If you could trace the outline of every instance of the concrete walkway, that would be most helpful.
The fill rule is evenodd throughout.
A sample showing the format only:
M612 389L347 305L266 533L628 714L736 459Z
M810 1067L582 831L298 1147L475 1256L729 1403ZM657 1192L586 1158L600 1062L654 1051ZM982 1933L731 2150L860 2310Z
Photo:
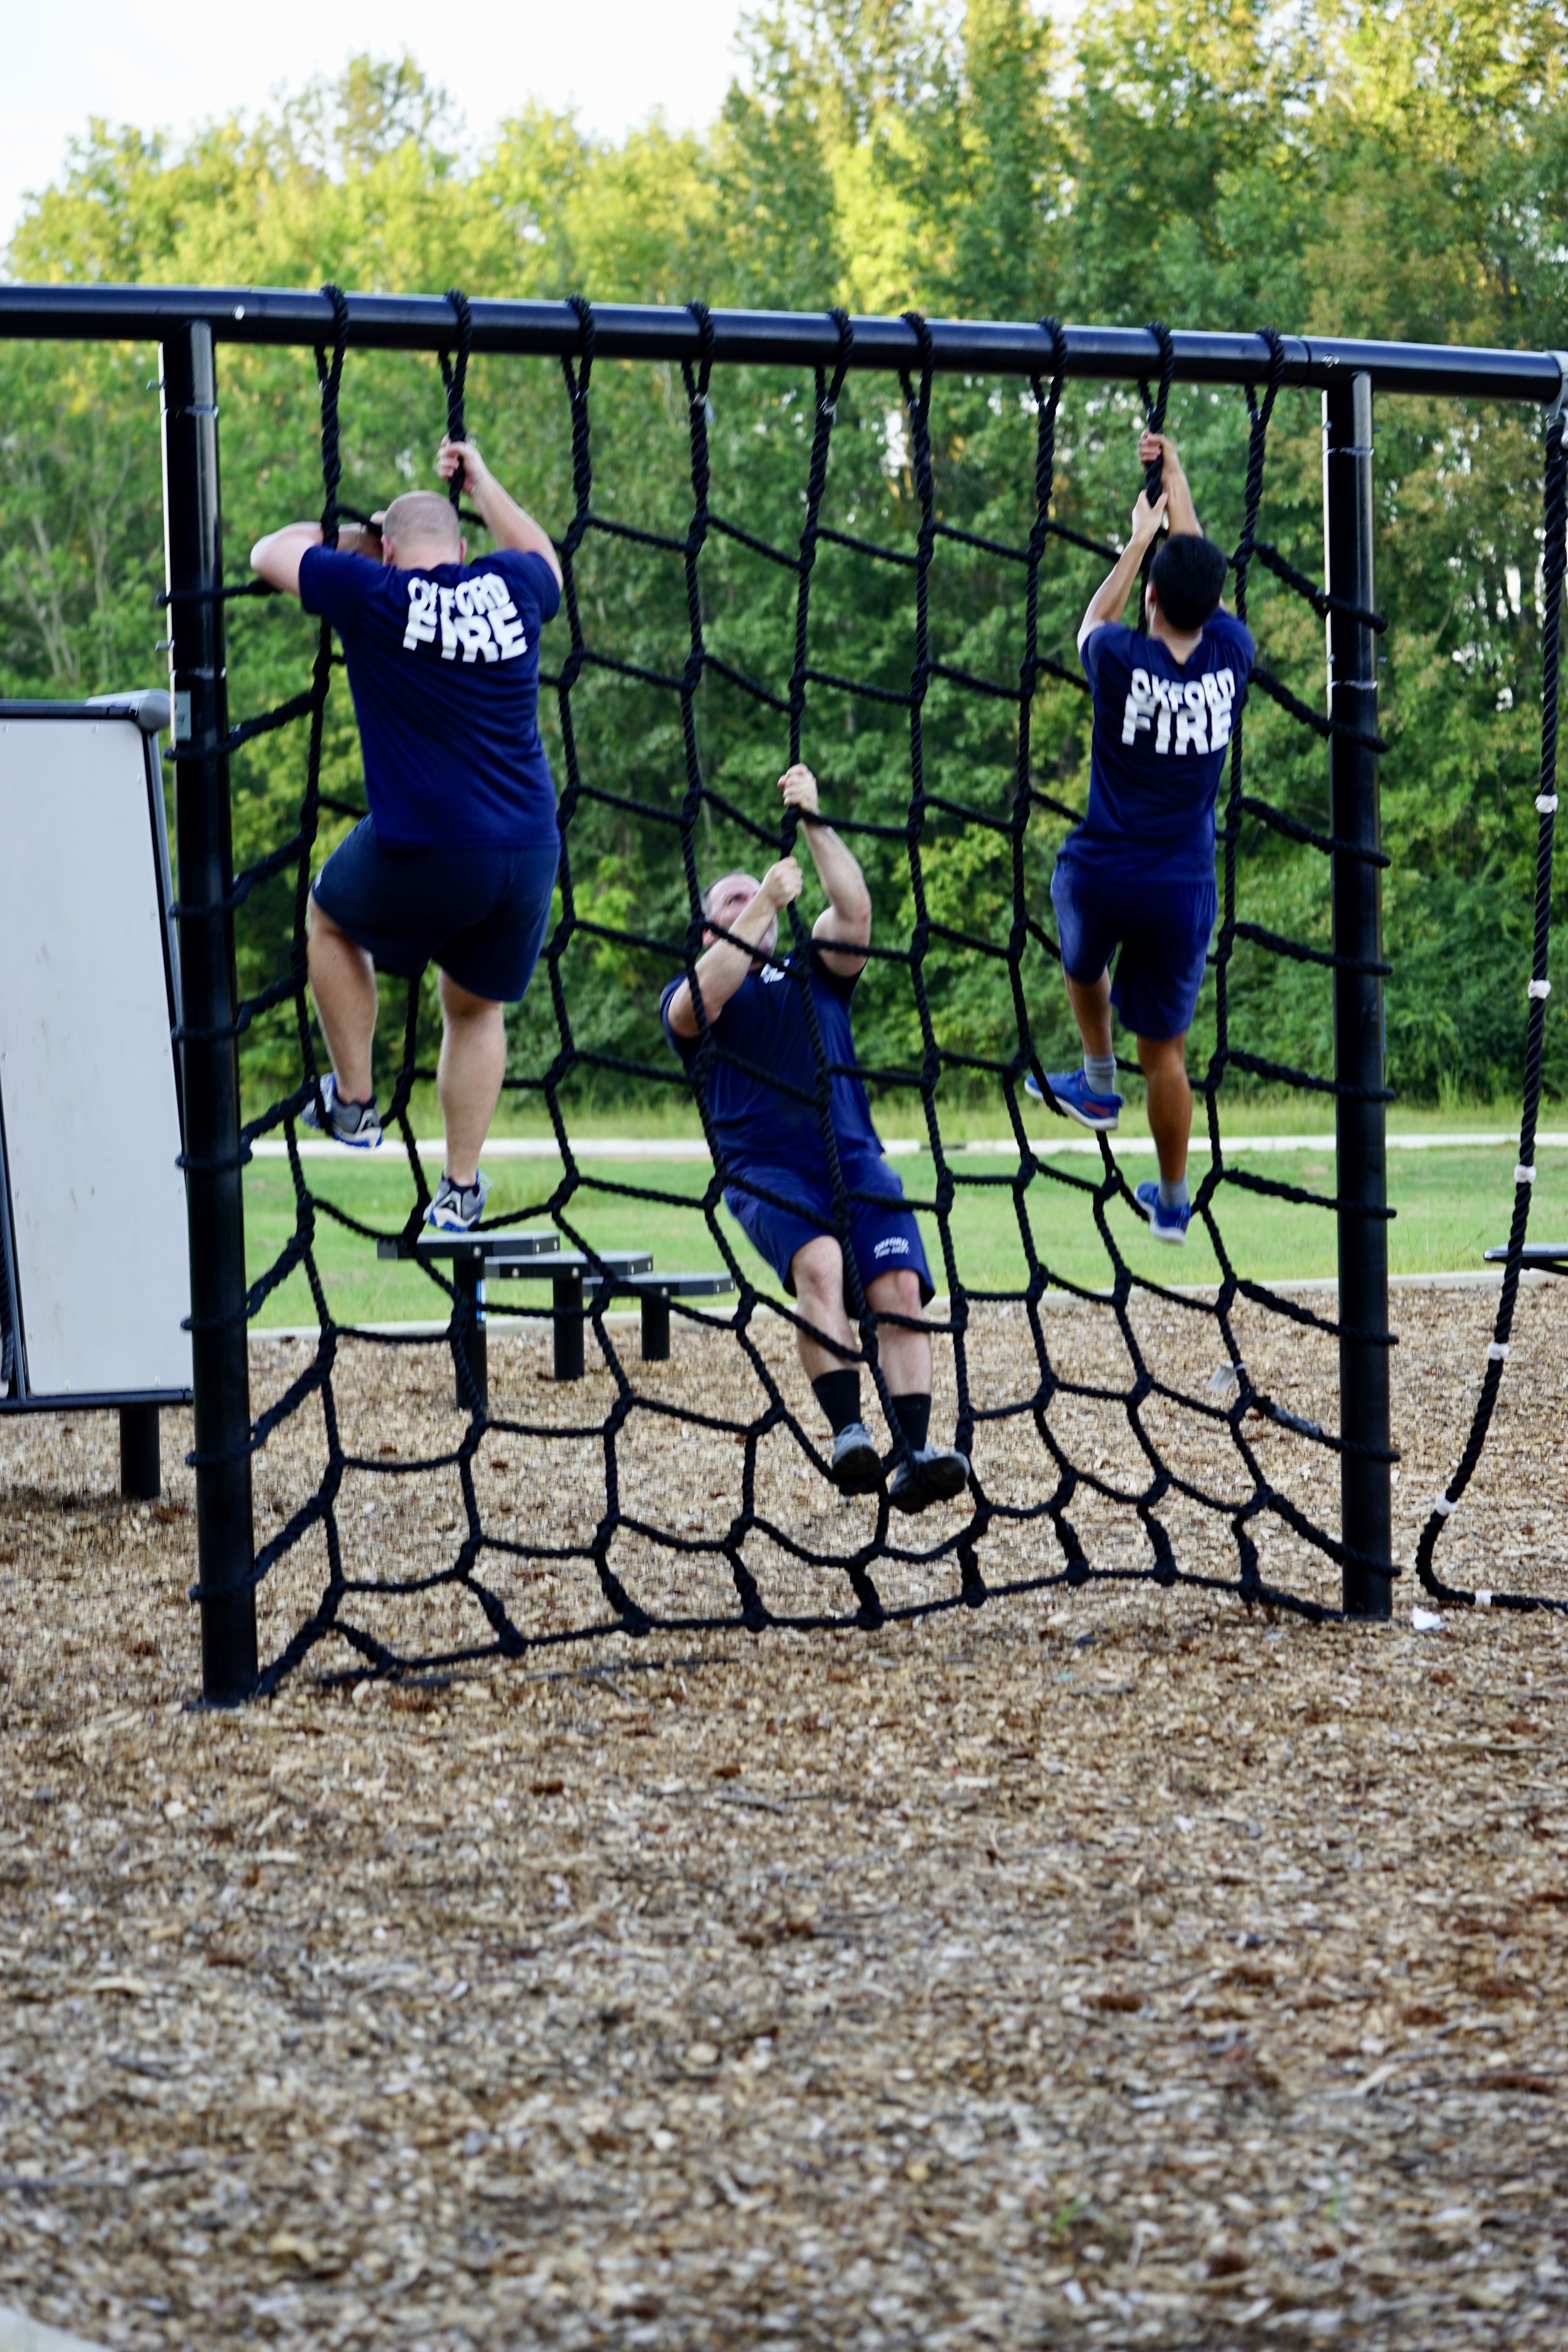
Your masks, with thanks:
M677 1139L592 1137L569 1139L574 1160L709 1161L711 1155L701 1138ZM1518 1130L1391 1133L1386 1139L1389 1150L1518 1147ZM1335 1137L1331 1131L1309 1134L1224 1137L1226 1151L1268 1154L1334 1150ZM486 1160L558 1158L558 1147L552 1138L491 1137L484 1147ZM1054 1133L1031 1139L1036 1151L1043 1156L1100 1154L1097 1138ZM999 1137L949 1144L949 1156L1015 1156L1013 1140ZM1111 1147L1117 1154L1152 1155L1152 1140L1145 1134L1130 1133L1115 1137ZM345 1158L343 1148L321 1139L300 1139L300 1158ZM265 1137L251 1146L256 1159L284 1159L288 1153L283 1139ZM921 1139L906 1138L885 1140L884 1150L890 1157L910 1156L927 1148ZM437 1138L416 1140L420 1159L440 1162L445 1143ZM1539 1148L1568 1148L1568 1132L1539 1132L1536 1140ZM1206 1155L1207 1142L1200 1123L1194 1128L1193 1150ZM382 1149L396 1151L402 1147L391 1136Z
M101 2348L89 2344L85 2340L30 2319L25 2313L6 2305L0 2305L0 2352L101 2352Z

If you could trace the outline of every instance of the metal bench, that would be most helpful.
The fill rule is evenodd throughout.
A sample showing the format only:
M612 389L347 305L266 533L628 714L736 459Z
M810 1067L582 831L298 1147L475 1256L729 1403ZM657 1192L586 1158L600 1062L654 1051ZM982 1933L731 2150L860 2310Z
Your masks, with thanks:
M1521 1268L1568 1276L1568 1244L1526 1243L1521 1254ZM1507 1245L1487 1249L1484 1255L1487 1263L1506 1263L1509 1254Z
M581 1253L562 1251L529 1261L521 1258L507 1260L491 1269L498 1277L516 1279L551 1279L552 1287L553 1337L553 1369L556 1381L581 1380L584 1370L584 1336L585 1284L592 1283L597 1293L619 1289L626 1278L648 1274L653 1263L651 1251L602 1251L595 1260ZM603 1266L608 1279L595 1279L595 1265Z
M733 1291L733 1279L726 1270L668 1272L656 1270L617 1277L610 1286L616 1295L636 1295L640 1301L641 1352L644 1361L667 1360L670 1354L670 1327L669 1302L672 1297L717 1297Z
M669 1302L672 1297L721 1296L734 1289L727 1271L655 1272L649 1250L605 1251L594 1257L561 1248L559 1234L552 1230L519 1233L492 1232L466 1235L422 1232L412 1244L398 1236L379 1238L376 1254L382 1260L439 1260L448 1265L455 1287L475 1308L464 1354L482 1403L488 1404L488 1349L484 1314L486 1283L495 1280L550 1280L552 1291L554 1377L561 1381L584 1378L586 1291L591 1287L596 1296L635 1296L640 1304L642 1356L646 1361L667 1360L670 1353ZM457 1403L464 1405L459 1384Z
M464 1352L482 1404L488 1402L488 1352L483 1310L484 1283L510 1263L558 1256L561 1238L555 1230L468 1234L443 1234L426 1228L411 1243L403 1235L380 1237L376 1255L381 1261L445 1261L449 1266L451 1278L458 1293L468 1299L474 1309ZM455 1401L460 1408L466 1405L459 1381Z
M426 1229L410 1244L402 1235L379 1238L376 1254L383 1260L440 1261L448 1265L455 1287L474 1307L464 1351L481 1404L488 1405L488 1348L484 1311L486 1283L498 1279L548 1279L552 1285L554 1374L558 1380L577 1380L584 1376L584 1275L591 1276L595 1262L584 1255L563 1250L555 1230L512 1233L495 1231L467 1234L439 1234ZM617 1287L622 1278L647 1274L653 1264L650 1251L606 1251L600 1259ZM459 1407L467 1406L458 1381L455 1399Z

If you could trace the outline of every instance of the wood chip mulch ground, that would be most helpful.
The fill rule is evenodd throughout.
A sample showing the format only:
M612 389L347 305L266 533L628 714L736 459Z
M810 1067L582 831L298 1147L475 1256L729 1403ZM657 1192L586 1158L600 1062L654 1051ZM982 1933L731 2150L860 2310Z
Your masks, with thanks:
M189 1422L165 1425L166 1501L121 1504L111 1418L0 1422L0 2300L110 2347L716 2347L1568 2345L1568 1789L1563 1771L1568 1622L1448 1609L1441 1632L1416 1633L1406 1572L1388 1626L1315 1625L1205 1593L1125 1583L1053 1591L866 1633L612 1637L390 1684L353 1679L345 1645L325 1643L275 1701L228 1716L197 1708ZM1524 1292L1492 1448L1441 1556L1452 1580L1568 1597L1568 1287ZM1398 1300L1396 1544L1403 1562L1464 1438L1496 1296L1434 1291ZM585 1441L489 1434L479 1454L486 1526L569 1544L603 1507L603 1454ZM622 1491L649 1522L709 1536L733 1512L740 1448L639 1412L623 1437ZM351 1442L406 1455L451 1446L450 1362L436 1349L351 1356L338 1386ZM346 1486L350 1564L384 1578L438 1571L461 1538L453 1475ZM555 1388L539 1329L492 1340L495 1409L531 1426L584 1427L605 1412L610 1375ZM592 1569L480 1563L528 1631L558 1633L604 1612ZM360 1621L424 1654L485 1632L471 1594L439 1585L419 1596L353 1595ZM807 1547L842 1548L858 1520L771 1437L759 1455L759 1494ZM688 1328L660 1367L614 1329L641 1393L742 1411L742 1375ZM1332 1417L1327 1343L1258 1328L1247 1360L1302 1418ZM315 1484L320 1412L289 1425L257 1465L258 1524L268 1533ZM616 1568L647 1600L731 1596L721 1559L669 1559L628 1532ZM1336 1473L1321 1448L1249 1423L1278 1484L1333 1523ZM1062 1308L1050 1322L1053 1359L1121 1387L1127 1365L1102 1313ZM978 1318L976 1392L1026 1393L1032 1349L1021 1317ZM1063 1402L1054 1423L1111 1484L1136 1461L1124 1415ZM1214 1327L1162 1305L1140 1308L1140 1336L1201 1393ZM1016 1423L990 1424L976 1451L997 1495L1038 1497L1040 1440ZM316 1537L264 1592L265 1642L275 1650L321 1591ZM1133 1516L1089 1501L1073 1514L1097 1566L1148 1565ZM1225 1430L1170 1410L1161 1443L1239 1493ZM1179 1559L1235 1575L1226 1524L1182 1505L1167 1513ZM1059 1569L1049 1535L1022 1524L986 1539L988 1576ZM1336 1580L1283 1533L1264 1539L1264 1574L1329 1600ZM752 1565L781 1606L830 1587L762 1544ZM279 1342L252 1358L258 1406L299 1371L304 1350ZM952 1587L952 1561L878 1571L888 1599ZM768 1324L761 1344L790 1384L788 1334Z

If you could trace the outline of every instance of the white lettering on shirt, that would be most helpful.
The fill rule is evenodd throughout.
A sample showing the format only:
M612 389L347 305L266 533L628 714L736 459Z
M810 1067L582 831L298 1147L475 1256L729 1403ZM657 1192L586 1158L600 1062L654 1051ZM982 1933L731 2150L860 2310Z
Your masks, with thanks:
M436 634L436 583L416 575L410 578L408 583L409 612L403 644L405 650L414 650L422 643L433 643Z
M1133 744L1140 730L1148 731L1154 702L1149 673L1142 667L1134 667L1124 711L1121 740L1124 745Z
M1209 747L1207 734L1207 709L1202 683L1196 679L1185 683L1182 690L1182 701L1175 713L1175 751L1178 756L1191 750L1207 753Z
M1230 740L1237 689L1234 671L1228 667L1187 681L1168 679L1140 667L1132 669L1121 723L1121 743L1131 747L1142 733L1152 732L1152 750L1159 754L1205 753L1221 750Z
M465 665L510 660L525 656L530 647L526 630L503 578L486 572L449 588L416 574L408 581L409 610L403 639L404 649L413 651L439 638L441 659L451 661L460 655Z

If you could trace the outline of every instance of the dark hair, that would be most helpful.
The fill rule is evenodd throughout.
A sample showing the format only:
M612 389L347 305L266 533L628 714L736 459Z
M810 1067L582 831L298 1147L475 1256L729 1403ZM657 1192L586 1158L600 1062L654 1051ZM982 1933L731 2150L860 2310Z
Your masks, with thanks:
M1183 632L1199 629L1215 614L1224 586L1227 566L1223 549L1207 538L1187 533L1167 535L1155 555L1150 576L1162 614L1173 628Z

